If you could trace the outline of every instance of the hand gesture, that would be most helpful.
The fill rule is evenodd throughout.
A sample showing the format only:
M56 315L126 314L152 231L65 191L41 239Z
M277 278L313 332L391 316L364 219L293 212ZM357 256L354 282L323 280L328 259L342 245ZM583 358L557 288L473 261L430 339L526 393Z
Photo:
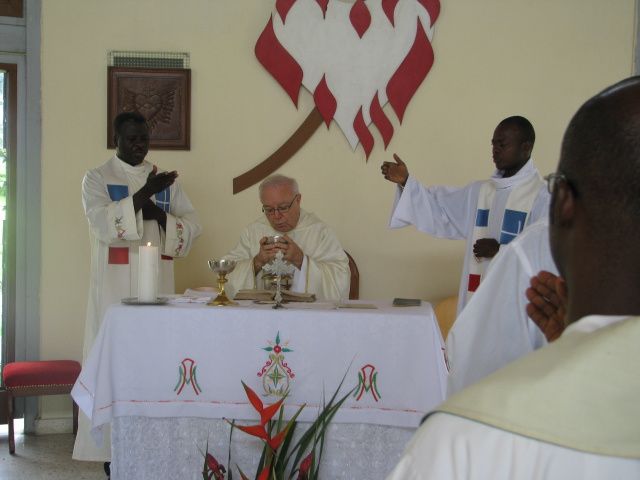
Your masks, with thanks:
M166 213L152 201L148 200L141 208L143 216L143 220L156 220L161 227L166 230Z
M254 273L259 272L262 268L265 265L273 260L278 250L275 243L270 243L269 238L265 236L261 238L259 242L260 248L253 260Z
M278 242L275 244L277 249L283 252L283 259L294 265L300 270L304 259L304 254L300 247L287 235L285 234L283 238L287 242Z
M566 312L565 301L567 293L566 290L566 285L563 279L547 271L541 271L535 276L531 278L531 287L527 289L526 296L530 303L526 307L527 314L541 330L549 342L553 341L559 337L566 327L565 320Z
M492 258L498 253L499 249L499 245L498 241L492 238L484 238L476 241L473 247L473 252L475 257L479 259L484 258Z
M153 195L160 192L164 190L173 184L178 176L177 171L165 172L157 173L157 168L154 164L152 171L147 178L146 182L145 187L150 194Z
M392 162L386 161L382 164L381 168L381 172L385 179L402 186L405 186L407 180L409 175L407 166L400 158L397 154L392 155L396 163Z

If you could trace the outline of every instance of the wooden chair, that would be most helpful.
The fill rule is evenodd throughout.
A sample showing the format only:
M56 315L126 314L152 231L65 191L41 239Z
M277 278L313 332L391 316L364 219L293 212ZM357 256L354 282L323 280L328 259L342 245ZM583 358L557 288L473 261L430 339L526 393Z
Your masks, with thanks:
M349 268L351 273L349 297L352 300L359 299L359 271L357 266L353 258L349 253L345 251L349 261Z
M9 435L9 450L11 454L15 454L14 426L13 422L14 416L14 398L19 397L48 395L69 394L81 370L81 366L79 362L68 360L55 360L51 361L28 361L7 363L2 372L3 381L7 392L7 404ZM77 434L78 420L78 407L73 401L73 433Z
M456 318L458 296L451 296L442 300L435 306L434 311L444 340L446 340L448 333L453 325Z

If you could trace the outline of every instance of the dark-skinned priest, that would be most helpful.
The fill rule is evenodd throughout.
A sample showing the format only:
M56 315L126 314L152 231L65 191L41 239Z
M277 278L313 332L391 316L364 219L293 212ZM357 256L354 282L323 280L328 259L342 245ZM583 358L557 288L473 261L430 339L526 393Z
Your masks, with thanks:
M82 183L82 200L89 227L91 247L91 267L88 304L84 338L83 359L87 357L109 304L119 303L124 297L137 297L138 248L148 244L158 247L158 292L164 294L174 293L173 259L186 256L201 231L198 217L188 197L176 181L177 171L161 171L145 159L149 149L149 127L144 117L137 112L120 113L114 120L114 139L117 147L116 154L104 164L87 172ZM90 425L86 416L81 412L73 459L106 462L110 460L110 445L109 432L104 431L102 446L98 447L89 434Z
M533 163L531 154L535 140L535 133L532 125L525 117L513 116L501 121L495 129L491 140L493 161L497 170L488 180L476 181L464 187L432 186L427 187L420 184L409 172L404 162L394 153L395 162L384 162L381 168L382 173L386 179L398 185L390 226L395 229L413 224L418 230L440 238L453 239L463 239L467 241L463 270L459 286L457 315L459 315L480 284L486 268L501 246L509 243L528 225L547 215L549 196L544 182Z

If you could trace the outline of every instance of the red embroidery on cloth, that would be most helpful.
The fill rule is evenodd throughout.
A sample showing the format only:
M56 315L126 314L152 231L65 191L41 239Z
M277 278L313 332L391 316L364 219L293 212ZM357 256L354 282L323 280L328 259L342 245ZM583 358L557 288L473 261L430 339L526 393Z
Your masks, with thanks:
M358 386L353 396L358 402L366 392L370 392L376 402L378 402L381 396L377 388L377 377L378 373L374 365L367 364L362 367L358 373Z
M176 395L180 395L186 385L191 385L196 395L199 395L202 391L197 382L196 374L197 372L197 367L194 360L186 357L181 363L179 367L179 378L178 382L174 388Z
M261 348L270 353L265 364L257 374L258 377L262 378L263 391L265 396L285 397L288 393L290 388L290 380L295 379L295 374L291 369L285 360L284 353L288 353L294 351L288 348L288 341L280 343L279 331L276 336L275 342L268 341L269 346Z

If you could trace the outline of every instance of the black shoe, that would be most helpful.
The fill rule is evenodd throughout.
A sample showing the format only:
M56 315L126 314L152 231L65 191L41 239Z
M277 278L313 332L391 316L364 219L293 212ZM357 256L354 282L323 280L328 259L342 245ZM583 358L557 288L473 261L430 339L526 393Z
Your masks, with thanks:
M110 478L110 462L104 462L104 470L106 474L108 479Z

